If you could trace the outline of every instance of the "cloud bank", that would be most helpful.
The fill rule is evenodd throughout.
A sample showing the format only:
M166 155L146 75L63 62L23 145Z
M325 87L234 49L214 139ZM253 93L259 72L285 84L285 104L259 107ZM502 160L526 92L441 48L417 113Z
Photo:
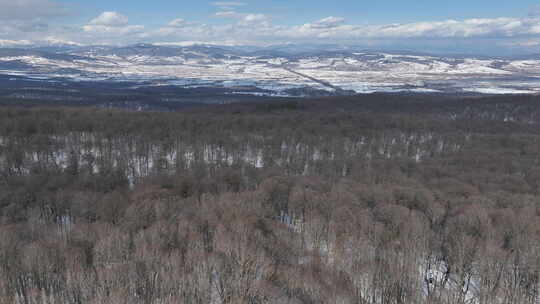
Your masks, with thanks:
M58 2L46 0L0 0L0 20L3 22L17 20L33 20L45 18L58 17L69 14L69 9L65 5Z
M221 1L210 3L218 10L207 23L177 18L163 22L161 26L148 27L141 24L131 24L127 15L114 11L105 11L79 25L59 25L57 20L71 14L70 9L61 3L50 0L0 0L0 46L13 45L28 45L28 42L41 41L63 41L67 43L94 44L125 44L141 42L159 43L172 45L190 41L230 44L246 44L261 45L296 42L358 44L373 45L409 42L413 44L434 43L471 42L488 39L499 41L501 46L509 46L525 49L539 47L540 35L540 6L532 7L526 17L475 18L460 20L446 20L404 23L382 24L356 24L338 16L332 16L297 25L284 25L275 23L273 16L259 13L238 12L246 3L233 1Z
M89 33L94 34L98 37L106 37L115 38L119 36L138 34L142 33L144 30L144 26L140 25L129 25L129 19L124 15L114 12L110 11L106 11L100 15L90 21L87 25L83 26L83 31Z

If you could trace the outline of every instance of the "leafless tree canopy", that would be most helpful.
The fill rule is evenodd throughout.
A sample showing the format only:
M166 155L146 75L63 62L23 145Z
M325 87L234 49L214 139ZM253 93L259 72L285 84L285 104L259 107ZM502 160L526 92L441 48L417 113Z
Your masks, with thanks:
M409 98L402 102L392 95L338 100L230 105L173 113L139 112L85 108L0 108L0 304L121 303L167 304L172 303L326 303L393 304L423 303L446 304L540 304L540 99L536 97L506 97L439 101L435 98Z

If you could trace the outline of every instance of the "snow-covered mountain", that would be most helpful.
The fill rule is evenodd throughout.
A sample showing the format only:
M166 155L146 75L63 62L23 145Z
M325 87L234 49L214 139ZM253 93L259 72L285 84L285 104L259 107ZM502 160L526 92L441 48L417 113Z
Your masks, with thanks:
M501 58L454 56L438 56L405 52L375 52L335 46L325 48L286 46L265 48L198 45L183 47L138 44L124 47L96 46L84 46L25 48L0 48L0 74L22 76L39 79L61 78L70 80L111 81L124 81L139 82L143 86L172 85L186 87L224 87L233 89L241 94L246 87L259 89L270 95L284 96L294 94L301 95L311 91L325 91L332 94L341 94L383 92L467 92L493 94L504 93L529 94L540 93L540 56L531 56L520 58Z

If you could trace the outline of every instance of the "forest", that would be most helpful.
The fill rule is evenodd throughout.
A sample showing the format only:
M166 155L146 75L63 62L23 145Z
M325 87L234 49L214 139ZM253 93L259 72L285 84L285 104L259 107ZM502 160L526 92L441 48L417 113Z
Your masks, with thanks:
M85 303L148 304L196 303L201 304L323 303L380 304L540 304L540 96L451 97L431 95L373 94L369 95L208 105L169 111L137 111L87 106L10 105L0 106L0 304L81 304Z

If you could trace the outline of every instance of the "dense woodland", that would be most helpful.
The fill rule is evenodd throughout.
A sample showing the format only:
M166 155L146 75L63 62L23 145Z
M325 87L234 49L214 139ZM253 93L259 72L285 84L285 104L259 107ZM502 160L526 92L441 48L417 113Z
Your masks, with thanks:
M167 303L325 303L392 304L424 303L443 304L534 304L540 302L540 96L516 96L473 98L384 95L206 106L175 112L139 112L116 109L41 107L0 107L0 304Z

